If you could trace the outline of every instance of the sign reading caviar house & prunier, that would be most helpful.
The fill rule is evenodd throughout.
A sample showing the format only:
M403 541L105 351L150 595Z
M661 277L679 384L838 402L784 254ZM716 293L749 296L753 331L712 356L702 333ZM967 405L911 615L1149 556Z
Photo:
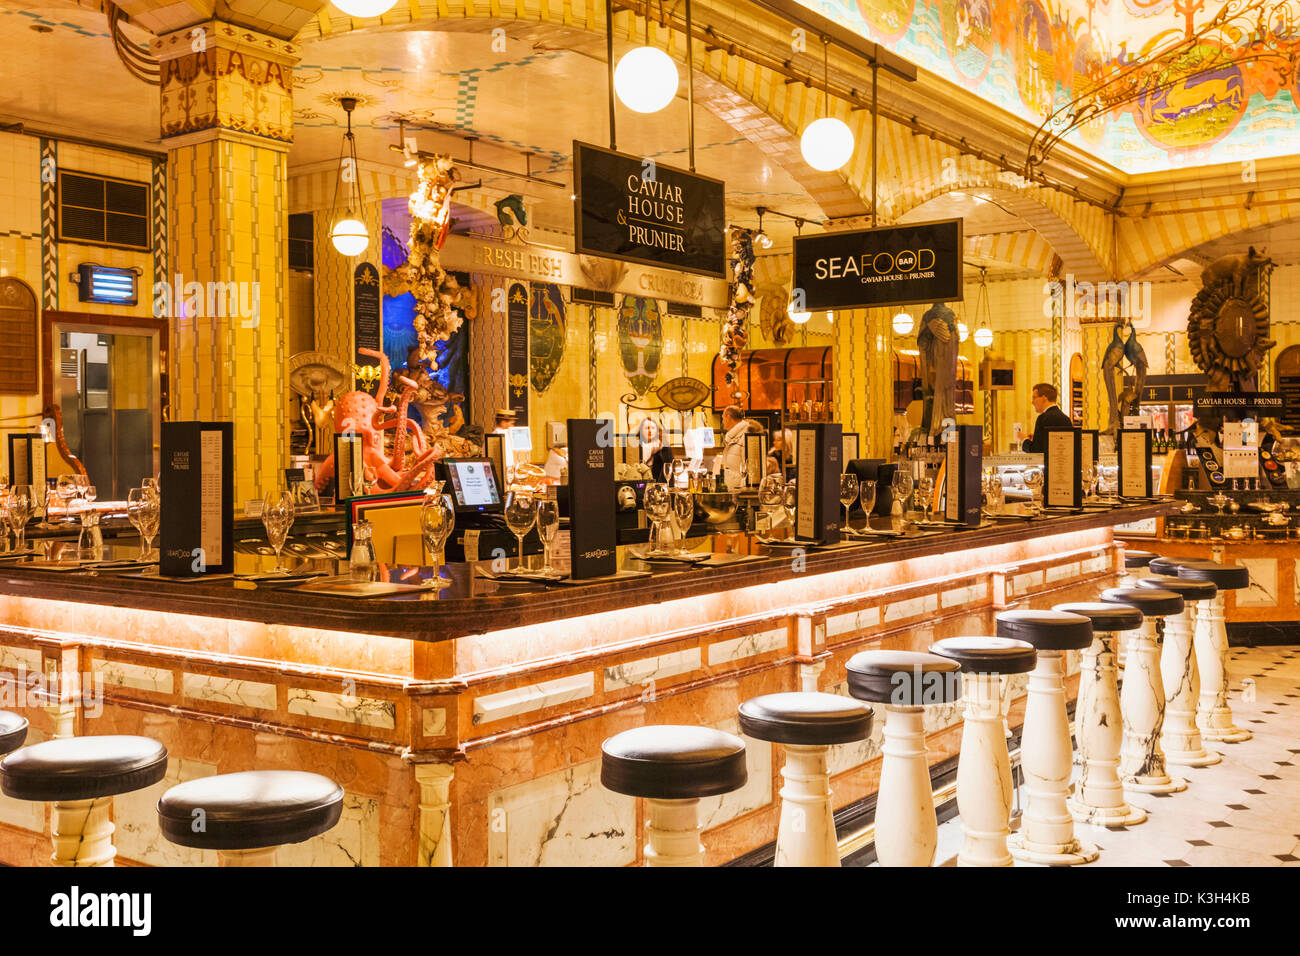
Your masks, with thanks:
M963 232L961 218L858 231L801 236L794 239L793 289L804 296L803 308L808 311L904 305L960 300L963 294L962 279Z
M630 261L716 277L726 276L726 242L725 183L656 162L650 159L621 153L574 141L575 226L575 253Z

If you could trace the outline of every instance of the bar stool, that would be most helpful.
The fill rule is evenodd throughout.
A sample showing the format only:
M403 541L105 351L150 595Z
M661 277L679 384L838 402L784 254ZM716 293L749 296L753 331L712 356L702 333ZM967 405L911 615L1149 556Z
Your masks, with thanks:
M1001 711L1000 680L1002 676L1030 672L1035 666L1036 652L1033 646L1023 641L994 637L954 637L939 641L929 647L932 653L954 660L962 667L965 708L962 738L957 774L957 799L964 837L963 847L958 856L959 866L1012 866L1014 861L1007 848L1012 789L1012 777Z
M1184 601L1184 611L1165 618L1160 663L1163 688L1166 700L1161 742L1167 764L1182 766L1207 766L1219 763L1222 759L1220 754L1205 750L1196 721L1196 711L1200 688L1197 663L1193 653L1193 622L1198 603L1212 601L1218 593L1213 583L1163 575L1144 577L1138 581L1138 587L1163 589L1180 595Z
M1068 802L1072 760L1071 740L1064 688L1062 651L1089 647L1094 637L1088 617L1054 610L1015 610L996 615L998 636L1027 641L1037 649L1036 665L1030 674L1021 748L1021 762L1025 781L1026 801L1020 831L1011 838L1011 853L1018 859L1041 864L1063 866L1083 864L1096 860L1099 850L1076 839Z
M1149 567L1152 560L1163 560L1159 554L1142 550L1124 550L1124 573L1118 583L1118 587L1136 587L1136 582ZM1125 668L1127 659L1127 641L1122 639L1117 643L1116 665L1121 672Z
M850 659L846 666L850 695L860 700L885 704L884 742L874 825L877 860L881 866L931 866L937 845L937 825L923 724L924 706L955 701L961 697L960 665L956 661L931 654L903 651L875 650L861 652Z
M111 840L115 828L110 819L113 796L146 788L165 777L168 751L160 742L141 736L109 735L52 739L16 750L0 761L0 790L10 798L54 803L51 827L54 851L50 859L55 866L112 866L116 851Z
M181 846L218 851L220 867L274 866L277 846L300 843L332 828L340 818L344 792L332 779L315 773L276 770L228 773L193 779L169 788L159 800L157 808L160 830L166 839Z
M781 809L774 866L839 867L840 863L833 813L827 755L829 745L859 741L871 735L873 708L844 696L811 692L792 692L761 696L742 703L739 708L740 729L748 737L783 744L786 758L782 770Z
M648 843L645 849L646 867L703 866L705 849L699 839L698 799L735 791L747 782L744 741L734 735L709 728L679 725L658 725L633 728L606 739L602 745L601 784L611 791L647 799L650 811Z
M1163 686L1159 670L1159 626L1164 617L1181 613L1185 602L1179 594L1157 588L1135 587L1109 589L1102 594L1103 601L1136 607L1144 616L1142 627L1129 636L1131 660L1121 692L1124 732L1121 756L1120 775L1124 788L1135 792L1170 793L1186 789L1186 781L1168 776L1160 741L1165 705Z
M20 715L5 711L0 711L0 757L21 747L26 738L28 727L28 721Z
M1137 608L1113 603L1080 602L1056 605L1053 609L1089 618L1093 631L1092 643L1083 653L1075 715L1077 750L1081 770L1073 793L1067 803L1075 822L1112 827L1127 827L1140 824L1148 818L1145 810L1127 803L1118 774L1120 751L1123 733L1115 654L1118 634L1141 627L1143 616Z
M1200 674L1201 686L1196 719L1203 740L1239 742L1252 738L1251 731L1235 727L1227 699L1228 685L1227 667L1228 643L1224 617L1224 591L1249 588L1250 582L1249 570L1244 566L1201 560L1180 561L1178 577L1193 580L1208 581L1216 585L1217 592L1211 600L1202 603L1198 609L1194 638L1194 647Z

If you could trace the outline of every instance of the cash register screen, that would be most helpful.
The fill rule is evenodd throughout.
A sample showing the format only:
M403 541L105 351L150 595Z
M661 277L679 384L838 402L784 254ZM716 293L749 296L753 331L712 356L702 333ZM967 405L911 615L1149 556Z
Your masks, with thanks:
M499 485L494 473L494 466L490 459L447 459L445 463L456 511L488 512L500 510L501 504Z

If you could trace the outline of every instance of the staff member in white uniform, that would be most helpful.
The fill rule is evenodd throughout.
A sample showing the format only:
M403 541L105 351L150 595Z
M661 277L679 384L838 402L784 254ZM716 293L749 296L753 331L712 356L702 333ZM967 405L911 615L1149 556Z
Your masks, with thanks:
M723 449L715 458L713 473L715 477L720 473L724 476L728 489L732 491L744 489L746 481L744 436L750 429L751 423L744 418L740 407L734 404L726 407L722 414L722 423L724 432Z

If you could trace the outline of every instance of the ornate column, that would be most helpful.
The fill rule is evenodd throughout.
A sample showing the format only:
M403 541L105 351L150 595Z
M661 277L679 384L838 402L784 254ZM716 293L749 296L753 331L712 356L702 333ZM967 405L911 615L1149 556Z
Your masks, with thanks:
M419 837L417 866L452 867L450 787L455 768L450 764L429 764L416 764L415 769L416 780L420 788L419 813Z
M155 291L155 312L170 315L173 328L172 406L174 419L233 421L236 501L248 500L279 484L287 452L288 421L285 408L284 308L287 280L287 153L292 137L292 67L299 55L291 42L215 20L160 37L152 44L161 68L161 134L168 151L168 289Z

